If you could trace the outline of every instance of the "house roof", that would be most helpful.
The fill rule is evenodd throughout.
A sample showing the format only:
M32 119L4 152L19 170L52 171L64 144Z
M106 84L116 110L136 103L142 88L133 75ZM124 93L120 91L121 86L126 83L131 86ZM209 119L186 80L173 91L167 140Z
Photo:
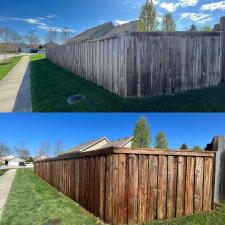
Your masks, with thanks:
M46 43L42 46L50 48L55 46L59 44L56 43L51 41Z
M107 23L103 24L102 25L91 28L83 32L67 41L67 43L77 42L81 42L96 38L102 37L103 36L115 27L112 22Z
M33 161L40 161L48 158L48 157L44 155L39 155L41 156L38 156L34 158L33 157Z
M9 156L2 157L3 162L4 161L8 161L12 159L16 158L16 157L12 155L7 155Z
M108 143L103 146L102 148L115 147L124 147L128 142L132 141L134 137L132 136L133 137L128 137L121 139L116 140Z
M20 162L24 162L26 161L20 158L16 157L11 159L8 161Z
M93 146L98 143L104 140L107 140L105 141L109 142L107 138L105 137L104 137L94 140L89 141L85 143L81 144L66 152L59 154L59 156L67 155L72 153L81 152L82 152Z
M107 37L120 34L121 33L128 31L133 32L137 32L138 30L138 21L132 21L130 22L125 24L119 25L115 27L106 34L105 37Z

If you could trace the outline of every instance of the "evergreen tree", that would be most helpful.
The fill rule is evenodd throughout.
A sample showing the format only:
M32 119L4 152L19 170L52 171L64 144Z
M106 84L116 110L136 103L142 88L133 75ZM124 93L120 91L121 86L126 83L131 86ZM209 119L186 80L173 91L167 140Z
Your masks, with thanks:
M195 151L202 151L202 148L199 146L197 145L193 147L192 150Z
M211 32L212 30L213 29L209 26L204 26L202 29L202 31L207 32Z
M155 147L158 149L168 149L168 142L166 136L163 132L159 132L160 133L156 136L156 140Z
M183 150L188 150L188 148L187 144L184 143L184 145L183 143L180 149Z
M150 130L148 125L147 120L145 117L141 117L137 123L134 130L134 137L132 145L133 148L147 148L149 147L151 143Z
M195 24L192 24L189 30L189 31L194 32L198 31L197 30L197 28Z
M158 19L156 10L154 4L152 0L146 0L145 4L142 7L141 12L139 18L138 25L138 29L140 32L144 32L155 31L157 29L158 23Z
M171 32L177 31L176 30L176 25L175 21L174 21L171 13L168 14L167 14L163 17L162 24L162 31Z

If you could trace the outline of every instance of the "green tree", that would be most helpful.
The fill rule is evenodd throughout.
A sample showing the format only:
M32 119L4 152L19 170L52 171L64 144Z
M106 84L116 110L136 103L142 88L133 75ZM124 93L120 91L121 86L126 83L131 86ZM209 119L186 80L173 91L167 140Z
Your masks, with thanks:
M183 143L180 149L183 150L188 150L188 145L184 143L184 145Z
M161 132L160 131L156 137L156 141L155 146L157 149L168 149L168 143L165 133Z
M204 26L202 29L202 31L207 32L211 32L212 30L213 29L209 26Z
M137 123L134 130L134 137L132 145L133 148L148 148L150 145L151 144L150 129L148 125L147 120L145 117L141 117Z
M199 146L197 145L193 147L192 150L195 151L202 151L202 148Z
M197 28L195 24L192 24L189 30L189 31L193 32L197 31Z
M176 25L175 21L174 21L171 13L168 14L167 14L163 17L162 24L162 31L171 32L177 31L176 30Z
M141 12L139 17L138 26L138 31L143 32L155 31L157 29L158 23L158 18L156 10L154 4L152 0L146 0L145 4L142 7Z

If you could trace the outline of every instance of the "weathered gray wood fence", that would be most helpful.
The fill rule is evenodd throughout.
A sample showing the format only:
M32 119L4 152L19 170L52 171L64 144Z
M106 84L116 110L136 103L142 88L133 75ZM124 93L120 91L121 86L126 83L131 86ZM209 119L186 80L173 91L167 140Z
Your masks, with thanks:
M127 32L120 35L107 38L96 39L82 43L73 43L63 46L57 45L47 48L47 58L53 62L74 73L101 86L110 91L125 97L136 97L151 96L175 93L181 91L194 89L217 85L222 81L222 48L223 32L155 32L143 33L133 32L131 33Z

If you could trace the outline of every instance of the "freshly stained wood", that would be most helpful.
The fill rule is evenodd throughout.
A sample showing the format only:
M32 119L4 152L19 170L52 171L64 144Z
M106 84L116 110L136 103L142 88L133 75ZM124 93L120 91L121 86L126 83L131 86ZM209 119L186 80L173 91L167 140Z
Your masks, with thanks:
M185 198L185 186L186 168L186 157L180 156L178 158L177 182L177 189L176 206L176 217L179 217L185 214L185 204L184 206Z
M157 211L157 189L158 181L157 183L158 173L158 167L159 165L158 160L158 156L150 155L149 158L149 173L148 189L147 208L147 222L150 222L156 219Z
M138 156L136 155L129 155L129 163L128 167L129 171L129 178L128 195L128 224L134 224L138 222Z
M186 182L185 199L185 215L189 215L193 214L194 211L193 210L194 191L194 168L195 158L191 157L187 157L186 174Z
M168 178L167 195L167 218L174 218L176 214L176 187L177 179L176 181L177 175L177 158L172 156L169 156L168 159Z
M95 215L109 224L138 224L147 223L157 219L160 220L167 218L171 218L212 210L213 186L214 152L209 152L175 151L171 153L170 151L149 150L143 149L129 150L125 148L120 149L112 148L108 148L94 152L76 154L60 158L49 159L34 163L34 169L35 173L51 185L57 188L58 190L74 200L83 207ZM95 45L93 45L93 51L95 51Z
M147 210L147 188L148 182L145 181L148 181L148 157L143 155L140 155L139 158L139 168L138 172L139 174L139 178L138 197L138 223L141 224L145 222L147 218L147 214L146 216Z

